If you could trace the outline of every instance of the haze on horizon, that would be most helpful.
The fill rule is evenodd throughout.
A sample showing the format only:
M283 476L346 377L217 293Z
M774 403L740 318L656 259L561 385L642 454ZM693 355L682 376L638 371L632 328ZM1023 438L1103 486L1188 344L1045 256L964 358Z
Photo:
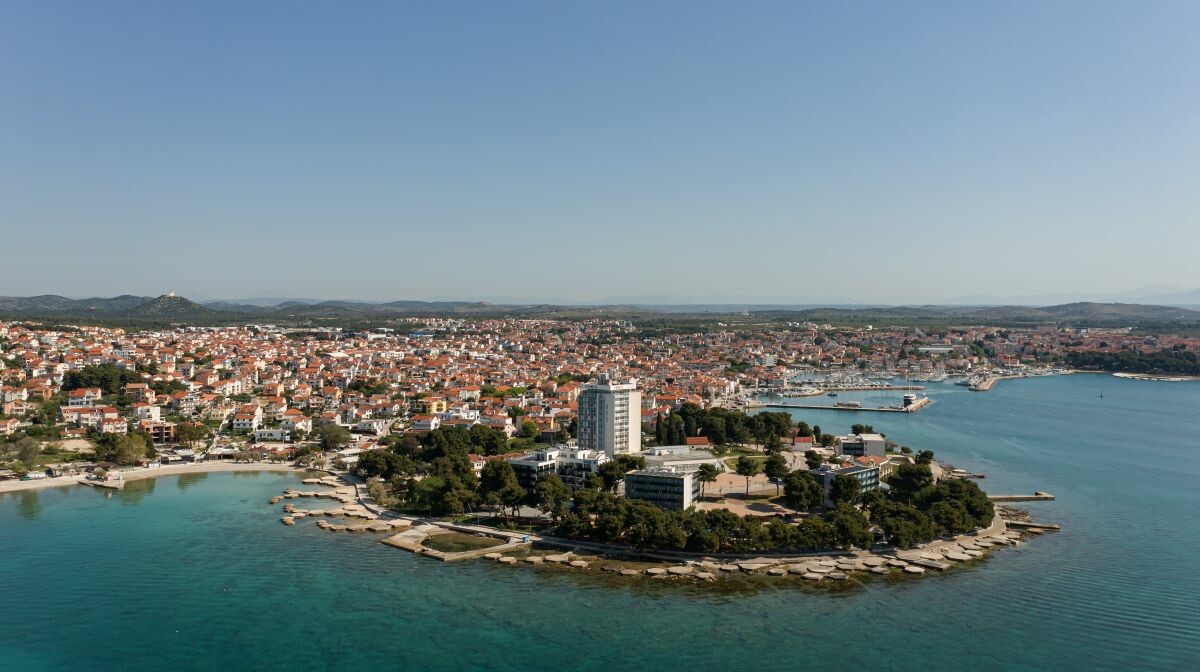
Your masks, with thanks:
M1116 297L1197 288L1196 253L1200 246L1200 4L1183 2L911 3L554 3L195 3L119 2L10 3L0 23L0 247L6 251L2 294L90 296L176 292L194 298L282 297L584 302L935 303L974 297Z

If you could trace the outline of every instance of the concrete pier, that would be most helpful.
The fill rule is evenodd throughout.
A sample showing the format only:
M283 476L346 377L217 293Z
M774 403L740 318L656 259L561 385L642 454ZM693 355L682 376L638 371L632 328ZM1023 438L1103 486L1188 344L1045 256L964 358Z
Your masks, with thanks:
M989 501L1002 503L1007 502L1042 501L1051 501L1055 500L1055 496L1049 493L1041 491L1037 491L1032 495L988 495Z
M746 408L783 408L825 410L856 412L876 412L909 413L916 412L931 403L929 397L923 397L907 407L871 407L867 406L855 407L850 407L833 405L815 404L750 402Z

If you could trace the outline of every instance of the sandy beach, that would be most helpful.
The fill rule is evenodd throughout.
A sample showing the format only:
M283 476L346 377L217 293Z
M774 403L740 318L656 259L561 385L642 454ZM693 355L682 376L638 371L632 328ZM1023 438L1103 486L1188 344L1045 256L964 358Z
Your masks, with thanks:
M122 472L124 481L129 481L183 474L222 472L241 472L264 471L289 472L309 470L286 464L264 463L200 462L152 468L142 468ZM66 476L62 477L23 481L8 481L0 482L0 493L79 485L83 476Z

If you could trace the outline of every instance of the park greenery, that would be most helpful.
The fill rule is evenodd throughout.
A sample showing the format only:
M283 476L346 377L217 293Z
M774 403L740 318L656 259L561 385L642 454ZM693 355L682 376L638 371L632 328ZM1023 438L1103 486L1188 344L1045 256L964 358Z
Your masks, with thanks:
M102 462L110 462L123 466L135 465L146 458L154 455L153 443L146 434L138 432L132 432L127 434L102 434L95 442L95 458Z
M618 497L608 492L578 489L575 493L573 509L562 516L556 533L568 538L624 545L641 550L693 551L703 553L748 553L776 550L800 551L834 547L865 546L871 544L868 521L861 512L849 506L838 507L820 516L812 516L796 525L778 518L767 521L758 516L741 516L725 509L707 510L667 510L646 502Z
M581 489L574 492L574 507L562 517L557 533L563 537L626 545L641 550L653 550L738 553L806 551L834 548L870 548L876 540L871 528L879 528L885 541L903 549L944 536L965 532L991 524L995 508L974 482L956 478L934 483L928 465L902 465L888 482L891 488L860 493L856 478L839 476L831 484L832 507L821 514L804 516L795 524L782 517L740 516L727 510L665 510L646 502L617 497L609 491ZM782 476L785 503L798 511L815 511L822 506L824 489L809 472L799 469Z
M657 445L683 445L687 443L687 437L705 436L713 445L724 446L729 444L764 443L772 436L778 438L791 435L797 429L790 415L783 412L766 412L748 415L740 411L715 407L706 409L691 403L685 403L677 412L656 418L654 433Z
M523 507L534 507L546 514L560 536L647 549L719 553L790 552L851 547L868 548L880 539L901 548L988 525L995 513L991 504L974 482L954 479L935 483L930 468L933 452L922 451L914 456L914 463L899 466L888 480L889 489L862 492L856 478L837 475L830 484L827 511L825 487L806 469L789 470L777 437L795 430L768 424L762 434L766 455L741 455L733 462L735 472L747 479L762 472L776 484L777 495L798 514L788 517L741 516L729 511L666 510L645 502L617 496L618 486L628 472L646 466L641 456L621 456L606 463L573 492L557 475L541 475L533 487L524 487L506 459L488 460L477 478L467 455L498 456L507 446L505 434L482 426L441 428L418 436L387 436L384 449L360 454L358 468L363 475L384 479L386 497L408 512L441 516L491 511L501 524L516 525ZM702 487L717 480L716 466L706 464L697 474ZM813 450L804 455L809 468L821 465L821 457ZM699 417L694 427L703 432L705 420Z
M64 375L62 389L68 391L84 388L99 388L107 395L120 394L125 384L143 382L142 375L137 371L120 367L110 364L84 366L82 369L69 371Z
M1075 368L1130 373L1193 375L1200 375L1200 353L1183 349L1173 349L1154 352L1143 352L1135 350L1123 350L1119 352L1070 352L1065 357L1065 362Z

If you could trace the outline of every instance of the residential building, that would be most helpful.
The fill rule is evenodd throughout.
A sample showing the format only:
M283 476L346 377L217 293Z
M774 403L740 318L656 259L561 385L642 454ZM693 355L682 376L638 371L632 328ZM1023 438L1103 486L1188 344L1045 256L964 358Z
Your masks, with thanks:
M155 402L156 396L155 390L145 383L129 383L124 386L124 393L136 402L142 402L152 404Z
M265 442L284 442L290 440L290 432L286 430L278 428L265 428L254 431L254 438L256 443Z
M240 405L236 410L231 419L230 424L231 429L253 432L262 426L263 418L262 407L255 403Z
M830 497L833 481L838 476L851 476L859 481L860 494L879 488L880 483L879 474L880 470L877 466L853 465L847 464L840 467L833 467L827 464L809 472L824 489L823 506L832 507L833 503Z
M624 480L625 496L630 499L635 499L649 502L666 509L687 509L699 500L701 484L694 471L677 471L665 469L646 469L627 473Z
M578 444L580 448L602 452L611 458L616 455L641 452L641 394L634 379L621 383L612 382L606 374L602 374L596 383L585 385L578 398Z
M881 434L867 434L840 436L840 452L851 457L859 457L869 455L879 457L885 457L886 440Z
M16 432L20 425L20 421L15 418L9 418L5 419L0 419L0 435L11 435Z
M598 474L600 466L610 459L605 453L587 449L569 448L560 451L557 459L555 472L569 488L582 488L588 476L594 474Z
M101 399L103 393L101 388L81 388L72 390L68 394L68 407L83 407L92 406Z
M143 420L138 423L139 430L149 434L154 444L163 444L176 443L176 424L172 422L168 422L149 420Z
M441 423L440 419L436 415L428 414L416 415L412 417L412 423L411 427L413 431L426 432L438 429Z
M529 489L535 486L538 478L549 473L556 473L559 454L561 449L557 448L548 448L508 460L512 466L518 481L523 488Z
M725 464L710 452L696 449L691 445L679 445L675 446L661 446L648 449L644 454L648 468L675 471L696 471L701 464L713 464L719 472L725 471Z

